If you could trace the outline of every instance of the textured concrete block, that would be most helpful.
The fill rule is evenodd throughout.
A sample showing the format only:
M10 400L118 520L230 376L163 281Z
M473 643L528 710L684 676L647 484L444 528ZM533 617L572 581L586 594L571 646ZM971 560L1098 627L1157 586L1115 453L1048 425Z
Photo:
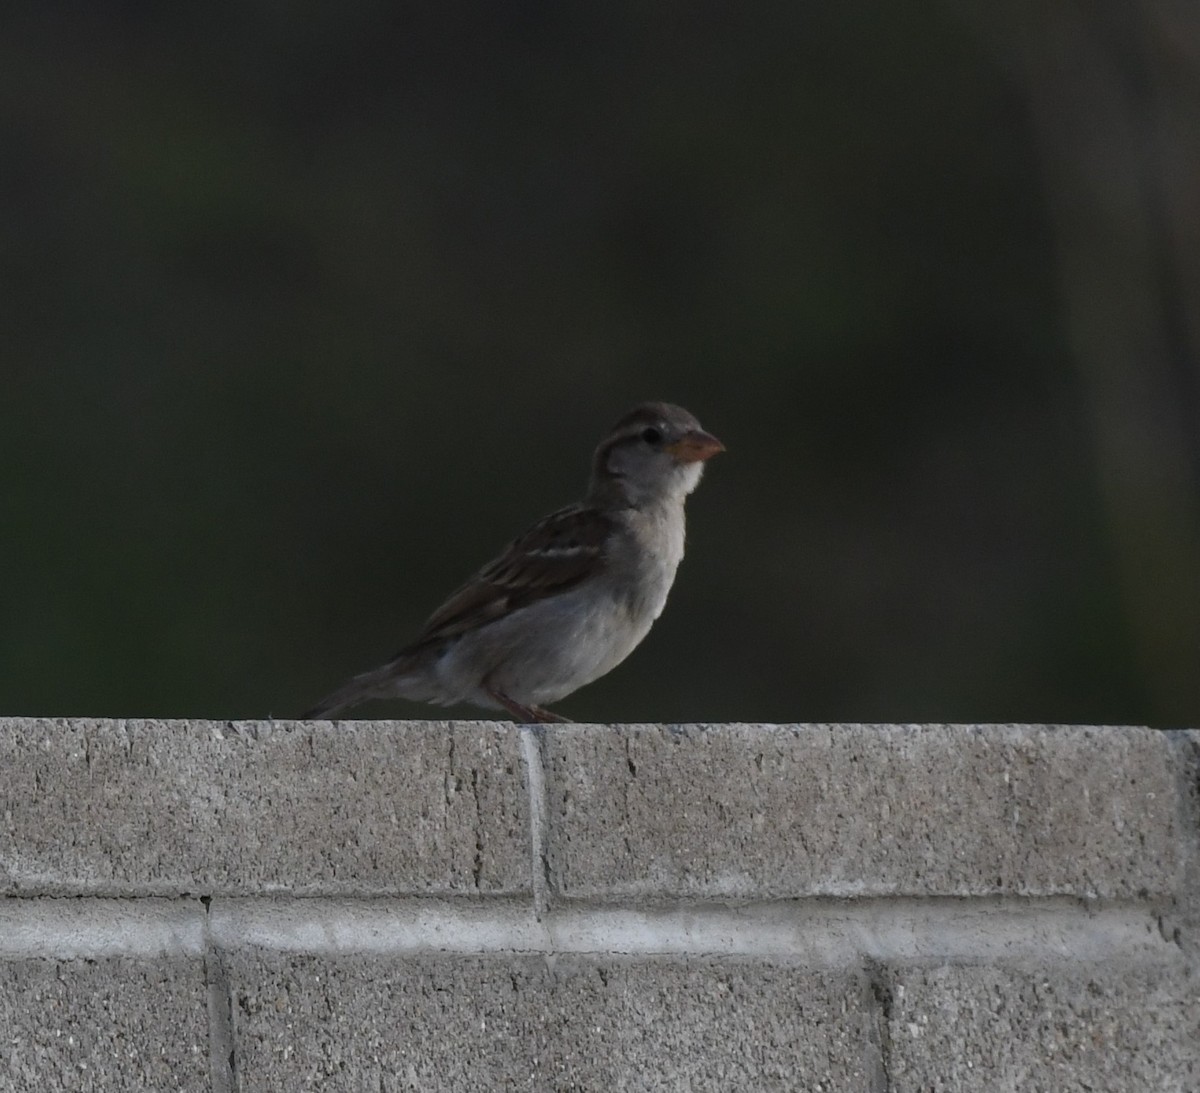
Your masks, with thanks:
M589 1091L712 1089L867 1091L878 1057L865 982L857 975L823 974L756 962L655 961L633 962L611 959L513 957L316 958L242 952L231 958L236 1067L242 1093L315 1090L334 1091L562 1090Z
M43 1093L65 1089L78 1093L149 1090L162 1091L207 1091L211 1088L206 987L202 960L147 961L115 958L87 961L20 960L0 963L0 1089L6 1093Z
M1200 960L1200 729L1168 733L1176 759L1181 802L1182 852L1185 861L1179 898L1166 916L1164 931L1196 960Z
M1127 1093L1193 1093L1200 1088L1200 981L1183 967L1078 969L1051 966L1034 972L1017 972L978 967L951 967L906 971L895 976L888 991L887 1071L893 1093L959 1093L963 1090L986 1090L996 1093L1085 1090Z
M542 737L546 790L546 854L551 887L569 898L754 898L807 896L966 895L998 894L1133 898L1174 893L1180 872L1180 808L1170 749L1162 734L1144 729L1056 727L714 725L709 727L555 726Z
M128 895L194 893L251 893L356 894L518 892L529 888L529 843L527 803L517 729L492 723L374 722L343 723L48 720L0 720L0 762L6 790L0 822L0 892Z

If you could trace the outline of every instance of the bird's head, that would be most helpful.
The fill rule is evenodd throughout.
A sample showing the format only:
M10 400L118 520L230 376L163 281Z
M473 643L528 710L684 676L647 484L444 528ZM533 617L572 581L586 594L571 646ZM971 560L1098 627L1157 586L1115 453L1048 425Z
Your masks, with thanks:
M697 487L707 460L725 448L722 442L705 430L691 413L679 406L662 402L647 402L634 407L619 420L597 448L593 459L591 494L614 492L631 505L640 506L668 500L681 500Z

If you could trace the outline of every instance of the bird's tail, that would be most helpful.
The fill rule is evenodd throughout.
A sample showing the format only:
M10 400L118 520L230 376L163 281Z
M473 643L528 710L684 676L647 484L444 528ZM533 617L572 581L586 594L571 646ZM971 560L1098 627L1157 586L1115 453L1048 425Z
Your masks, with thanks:
M300 716L302 720L317 720L330 718L344 710L373 698L387 697L396 694L394 666L390 665L357 675Z

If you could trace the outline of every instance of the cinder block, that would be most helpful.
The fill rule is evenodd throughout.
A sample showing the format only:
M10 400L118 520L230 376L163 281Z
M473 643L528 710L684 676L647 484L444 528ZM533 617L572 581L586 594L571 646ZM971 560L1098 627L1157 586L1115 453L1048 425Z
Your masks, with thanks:
M80 1093L148 1090L205 1093L211 1088L206 987L202 960L144 960L111 959L59 961L30 959L0 963L0 1089L7 1093L41 1093L64 1090Z
M1180 893L1175 905L1164 918L1164 933L1190 954L1193 959L1200 961L1200 730L1169 732L1178 772L1177 777L1180 790L1183 837L1182 853L1185 860Z
M885 994L888 1016L887 1071L893 1093L959 1093L963 1090L987 1090L991 1093L1086 1090L1128 1093L1195 1093L1200 1085L1200 982L1182 966L1159 968L1122 968L1110 966L1091 969L1052 967L1022 973L981 967L946 967L897 973Z
M913 726L786 726L756 725L588 727L567 725L550 728L542 738L546 791L546 856L552 890L571 898L782 898L808 896L1055 895L1122 898L1157 897L1174 892L1180 871L1179 797L1168 743L1160 733L1138 728Z
M492 723L372 722L341 723L58 720L8 719L0 721L0 769L4 770L5 796L0 822L0 893L137 895L298 893L336 895L438 893L524 892L530 885L527 799L516 728Z
M242 1093L290 1090L352 1091L549 1090L593 1091L706 1089L867 1091L877 1060L867 986L861 976L819 973L757 962L631 961L614 958L467 957L433 956L389 960L363 957L319 958L242 952L231 957L236 1067Z

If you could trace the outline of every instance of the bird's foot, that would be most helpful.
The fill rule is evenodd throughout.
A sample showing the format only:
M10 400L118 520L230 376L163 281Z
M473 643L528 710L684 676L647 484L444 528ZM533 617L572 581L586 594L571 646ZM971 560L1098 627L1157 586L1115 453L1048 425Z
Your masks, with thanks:
M573 723L570 719L557 714L542 707L534 705L529 707L530 711L535 715L539 723Z
M523 705L498 690L488 687L486 693L511 714L521 723L529 724L542 723L569 723L569 719L560 716L542 707L535 705Z

